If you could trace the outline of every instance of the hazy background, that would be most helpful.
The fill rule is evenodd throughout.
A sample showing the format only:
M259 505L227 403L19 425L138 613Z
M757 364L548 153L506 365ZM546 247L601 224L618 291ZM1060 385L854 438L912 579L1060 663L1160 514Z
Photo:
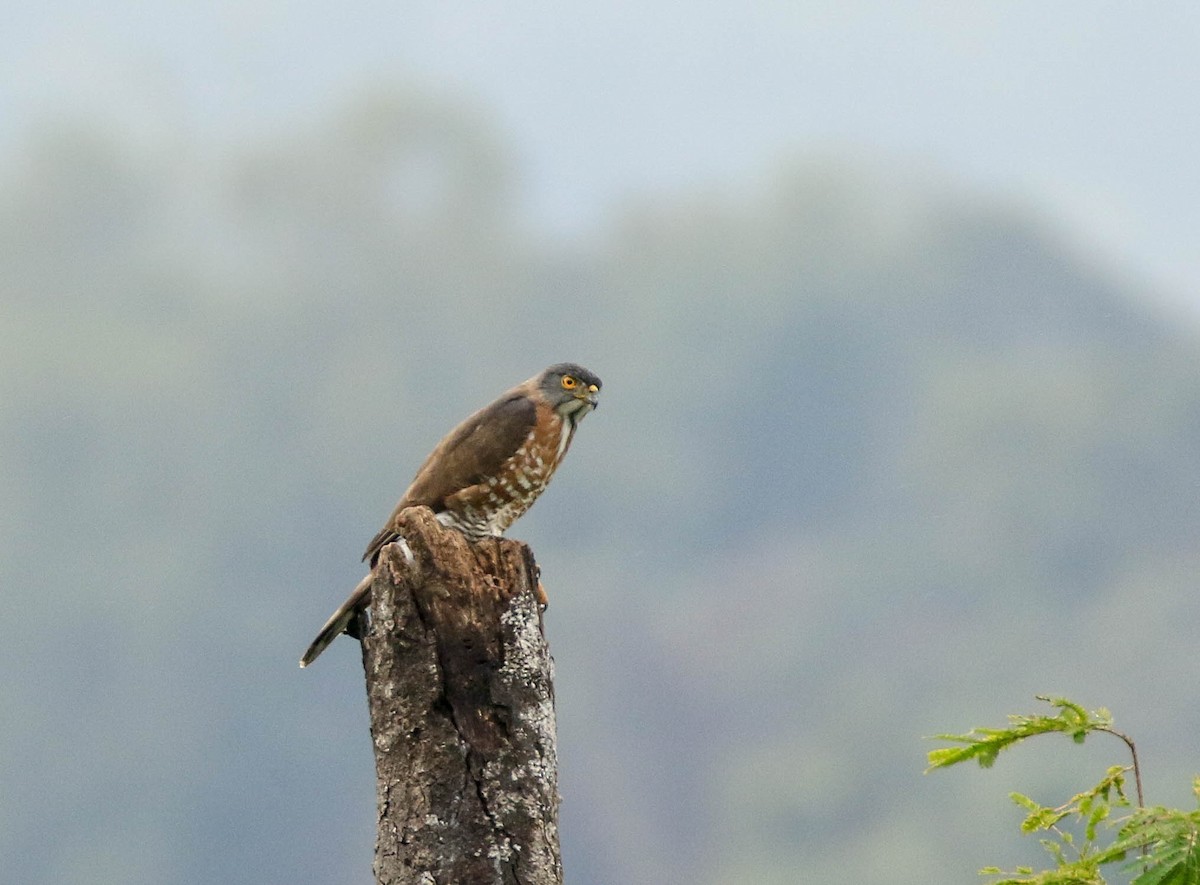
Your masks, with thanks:
M0 581L5 597L0 665L0 879L22 884L369 883L375 817L372 762L357 646L345 639L303 674L294 663L316 629L362 573L357 559L432 444L460 417L553 360L579 360L605 379L603 407L585 423L561 476L512 534L534 545L553 601L546 625L557 663L564 859L570 883L964 883L983 865L1041 862L1004 795L1013 788L1059 803L1120 759L1120 745L1044 743L983 770L921 775L931 733L999 723L1046 692L1109 708L1139 743L1151 802L1187 805L1199 766L1196 639L1200 522L1200 116L1200 9L1192 4L1012 3L385 4L6 3L0 38Z

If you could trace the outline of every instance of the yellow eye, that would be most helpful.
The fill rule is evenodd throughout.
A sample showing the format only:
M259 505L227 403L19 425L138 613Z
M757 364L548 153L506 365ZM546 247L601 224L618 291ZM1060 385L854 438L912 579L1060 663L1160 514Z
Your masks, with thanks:
M563 388L569 390L574 389L577 385L576 379L569 375L562 378L561 383Z
M589 387L589 392L593 393L597 393L599 389L598 385L592 384Z

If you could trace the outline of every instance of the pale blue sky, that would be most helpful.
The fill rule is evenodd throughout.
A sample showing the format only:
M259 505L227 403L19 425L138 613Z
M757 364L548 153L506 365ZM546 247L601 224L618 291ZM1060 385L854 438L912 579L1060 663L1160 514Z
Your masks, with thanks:
M816 2L533 2L241 2L65 2L5 3L0 34L0 146L11 147L34 122L83 111L148 140L170 133L228 142L301 124L375 81L412 82L477 106L494 121L520 161L520 197L537 225L568 232L587 231L624 196L703 183L745 184L791 152L839 154L935 176L945 173L968 187L1030 204L1076 229L1082 248L1200 308L1200 3L994 2L820 0Z

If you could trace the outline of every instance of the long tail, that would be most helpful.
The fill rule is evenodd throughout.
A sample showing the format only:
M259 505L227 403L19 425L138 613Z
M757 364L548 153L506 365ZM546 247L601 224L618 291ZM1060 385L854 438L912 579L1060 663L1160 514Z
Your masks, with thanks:
M336 610L323 627L300 660L299 665L302 669L312 663L341 633L345 632L355 617L364 607L369 598L373 575L369 572L356 587L347 600Z

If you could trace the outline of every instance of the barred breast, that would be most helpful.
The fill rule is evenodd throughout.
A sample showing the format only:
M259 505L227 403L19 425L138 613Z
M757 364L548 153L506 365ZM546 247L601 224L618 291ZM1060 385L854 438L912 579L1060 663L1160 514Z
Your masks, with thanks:
M501 466L498 472L454 496L453 505L438 515L439 521L462 532L473 540L500 535L529 509L546 487L570 445L574 430L574 422L564 420L550 408L539 405L538 417L530 434L517 450Z

